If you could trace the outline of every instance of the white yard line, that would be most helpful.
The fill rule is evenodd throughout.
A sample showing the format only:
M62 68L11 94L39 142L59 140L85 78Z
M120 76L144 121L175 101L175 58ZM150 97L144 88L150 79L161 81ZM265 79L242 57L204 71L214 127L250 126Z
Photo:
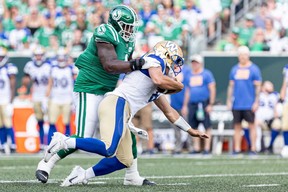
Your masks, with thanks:
M192 178L196 178L215 177L213 178L220 177L234 177L259 176L279 176L288 175L288 173L286 172L280 172L278 173L255 173L235 174L211 174L195 175L169 176L145 176L146 178L153 179L174 179ZM9 180L0 180L0 183L26 183L28 182L35 183L39 182L35 180L23 180L21 181L17 180L13 181ZM90 181L94 182L104 180L123 180L123 177L98 177L100 178L95 178ZM62 181L62 179L49 179L48 183L56 183Z
M243 187L271 187L280 186L280 184L254 184L250 185L243 185Z

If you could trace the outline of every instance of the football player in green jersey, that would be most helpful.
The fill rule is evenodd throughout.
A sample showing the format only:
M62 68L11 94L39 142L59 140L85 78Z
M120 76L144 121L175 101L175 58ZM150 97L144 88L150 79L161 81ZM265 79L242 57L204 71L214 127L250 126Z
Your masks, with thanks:
M137 31L138 19L134 10L127 6L123 5L119 5L110 10L108 22L107 24L103 24L96 28L92 37L85 51L77 59L75 64L79 71L75 84L74 91L77 99L76 106L76 133L75 137L93 137L99 122L98 121L98 106L100 102L104 97L104 94L110 91L113 91L116 86L120 73L130 72L136 70L140 70L145 63L145 59L132 59L132 54L134 50L135 42L135 36ZM64 158L75 151L71 149L67 152L62 150L52 156L46 153L44 158L39 163L36 172L36 178L43 183L46 183L52 169L58 161ZM124 181L124 185L153 185L154 183L140 176L137 167L137 152L135 136L133 134L133 150L134 160L132 166L127 169Z

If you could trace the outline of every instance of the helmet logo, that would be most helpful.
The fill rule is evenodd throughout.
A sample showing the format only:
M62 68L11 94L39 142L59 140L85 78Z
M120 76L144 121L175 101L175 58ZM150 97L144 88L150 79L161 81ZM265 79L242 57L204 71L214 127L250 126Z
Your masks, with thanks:
M168 41L166 45L167 48L172 52L177 51L178 48L177 48L176 44L172 43L174 42Z
M121 10L117 9L113 11L112 14L112 18L116 21L117 21L121 18L122 14Z

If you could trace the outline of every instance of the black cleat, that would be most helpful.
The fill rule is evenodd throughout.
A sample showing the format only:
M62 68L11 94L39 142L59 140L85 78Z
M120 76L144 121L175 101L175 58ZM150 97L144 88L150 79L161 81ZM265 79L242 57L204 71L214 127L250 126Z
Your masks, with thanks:
M158 185L154 182L152 181L147 180L149 179L144 179L142 184L143 186L146 185L151 186Z
M36 171L35 175L37 179L43 183L46 183L47 182L49 177L48 173L42 170L36 170Z

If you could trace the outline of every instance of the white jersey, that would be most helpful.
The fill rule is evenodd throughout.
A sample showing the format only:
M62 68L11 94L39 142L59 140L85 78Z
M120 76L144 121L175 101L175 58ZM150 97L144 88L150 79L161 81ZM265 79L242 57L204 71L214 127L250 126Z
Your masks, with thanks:
M284 79L288 86L288 64L283 68L283 71ZM286 89L285 97L284 100L286 104L288 101L288 87Z
M160 94L157 90L157 87L153 82L149 75L148 69L141 69L143 70L137 71L136 71L126 74L122 82L112 93L107 93L110 94L114 94L118 96L122 97L129 103L132 116L134 116L136 112L145 106L150 102L155 100L159 98ZM149 60L145 57L146 63L147 64L151 67L161 67L162 69L163 75L165 70L165 65L163 60L159 57L155 55L149 55ZM146 68L149 68L149 66L146 66Z
M51 90L50 99L55 103L59 104L63 104L72 103L73 92L74 82L74 76L77 72L75 67L71 65L63 68L61 68L57 65L53 66L52 67L51 72L51 76L50 76L53 80L53 85Z
M14 64L10 63L8 63L1 67L0 68L0 101L0 105L7 104L9 104L11 100L11 94L10 77L11 75L15 75L18 73L18 69L17 68Z
M36 64L32 61L30 61L25 65L24 69L24 73L29 75L33 82L32 87L32 101L36 102L40 102L44 99L46 95L47 87L51 69L51 64L47 62L44 63L40 66L34 65Z
M274 118L274 113L275 107L279 99L279 95L277 92L267 93L261 92L259 96L259 107L256 112L256 119L264 121L266 120L270 120Z

